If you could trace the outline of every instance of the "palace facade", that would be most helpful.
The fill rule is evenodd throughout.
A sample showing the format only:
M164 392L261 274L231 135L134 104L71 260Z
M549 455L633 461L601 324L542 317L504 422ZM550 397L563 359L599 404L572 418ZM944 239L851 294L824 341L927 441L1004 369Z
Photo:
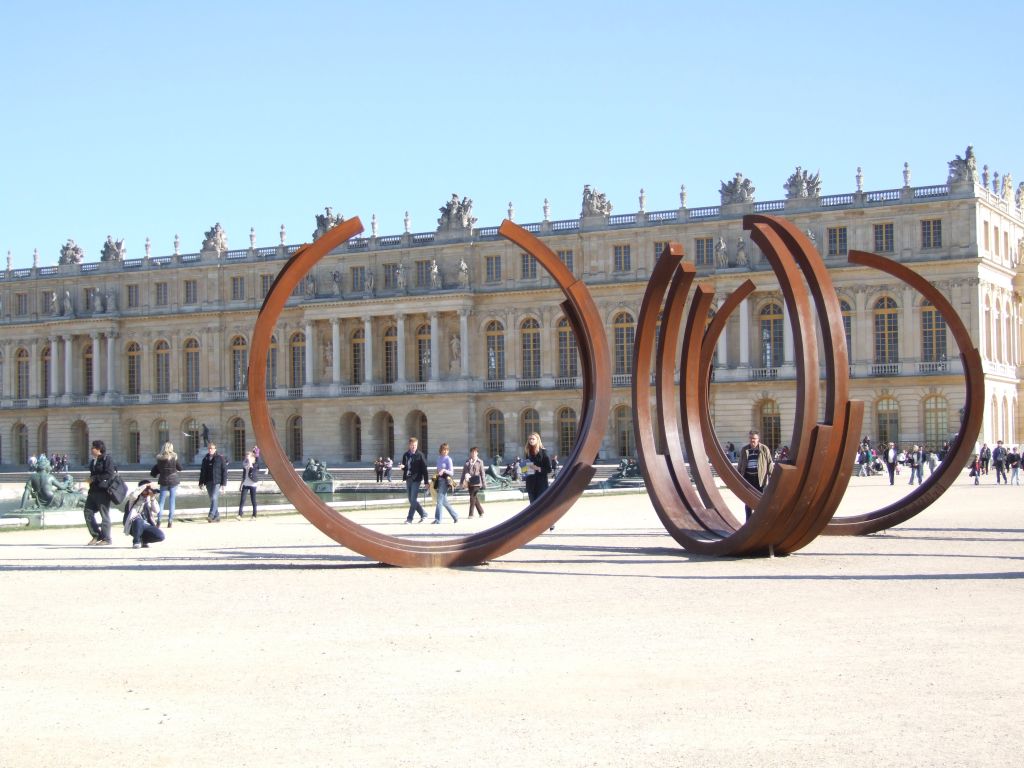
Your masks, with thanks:
M786 216L814 239L831 271L842 305L850 355L851 397L866 401L864 433L876 439L938 446L958 430L965 392L959 355L942 317L914 291L882 273L846 264L848 249L876 251L911 266L943 290L977 339L986 373L986 412L980 440L1018 442L1022 312L1020 256L1024 227L1021 190L976 173L971 153L950 163L948 183L915 188L906 169L904 186L885 190L853 192L821 197L818 179L796 169L784 199L756 203L749 179L722 184L722 205L688 209L683 189L678 210L648 211L613 215L604 197L586 187L580 218L527 224L588 285L604 317L613 364L613 408L601 454L606 460L634 454L630 398L633 336L638 310L653 264L667 241L678 241L720 299L749 277L758 287L731 319L717 349L711 399L718 438L740 444L753 426L772 447L788 442L796 396L792 333L778 283L740 223L747 212ZM268 393L278 438L295 462L313 455L334 465L401 453L407 435L419 435L430 454L446 440L457 457L476 444L486 456L519 454L527 433L538 430L553 453L567 454L575 436L582 386L573 335L559 307L563 297L534 259L497 236L497 226L475 227L470 201L452 198L433 232L378 236L373 222L371 235L344 244L316 266L281 315L268 359ZM227 251L219 226L209 232L201 252L127 259L105 246L105 262L77 263L70 248L63 264L0 272L0 462L21 465L35 452L68 453L73 463L87 462L89 440L103 438L120 464L149 464L163 442L170 440L188 459L200 453L203 426L233 461L254 443L246 391L250 336L259 308L280 267L297 246L278 245ZM329 209L317 218L318 233L337 221Z

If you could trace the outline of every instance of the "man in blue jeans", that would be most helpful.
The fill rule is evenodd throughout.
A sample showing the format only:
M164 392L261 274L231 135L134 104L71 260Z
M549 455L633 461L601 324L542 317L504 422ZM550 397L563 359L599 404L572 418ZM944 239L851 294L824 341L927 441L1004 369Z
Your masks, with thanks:
M221 489L226 486L227 478L227 467L224 458L216 452L216 443L209 442L207 448L207 454L203 459L201 466L199 480L199 487L207 490L210 500L210 506L208 514L208 522L220 522L220 518L218 506L218 499Z
M410 437L408 441L408 450L403 454L400 466L403 472L403 479L406 483L409 502L409 510L405 524L411 524L415 513L419 514L421 523L426 519L426 513L418 499L420 484L429 480L429 475L425 456L418 449L418 438Z

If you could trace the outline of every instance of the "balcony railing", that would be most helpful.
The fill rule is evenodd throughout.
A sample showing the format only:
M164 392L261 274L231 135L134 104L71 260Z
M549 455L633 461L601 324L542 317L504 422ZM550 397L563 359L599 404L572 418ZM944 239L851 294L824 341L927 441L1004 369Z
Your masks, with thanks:
M483 383L483 389L486 391L503 391L505 388L505 381L502 379L494 379L492 380L485 380Z
M613 387L627 387L632 385L632 374L613 374L612 379L612 383Z
M918 363L918 373L925 374L944 373L948 371L949 365L947 360L941 360L939 361L922 361Z
M229 390L227 395L227 399L231 401L242 401L247 399L247 390L241 389L236 389L234 390Z
M581 386L580 376L564 376L564 377L555 377L555 388L560 389L574 389L582 387Z
M873 363L871 367L872 376L886 376L884 377L898 376L901 371L901 364L897 362L895 363Z
M751 378L754 380L772 380L777 379L779 375L779 371L777 367L762 367L751 369Z
M532 390L540 388L540 380L536 378L530 378L526 379L517 379L516 386L517 390Z

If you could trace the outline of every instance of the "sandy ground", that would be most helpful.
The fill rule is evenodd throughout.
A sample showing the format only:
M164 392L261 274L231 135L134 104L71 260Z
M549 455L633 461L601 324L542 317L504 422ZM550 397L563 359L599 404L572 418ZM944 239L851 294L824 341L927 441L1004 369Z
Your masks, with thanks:
M116 529L114 548L86 547L83 529L0 532L0 766L203 766L338 765L382 766L1017 765L1022 753L1024 489L960 484L919 517L887 534L861 538L823 538L788 558L739 560L690 557L664 533L645 495L581 500L550 534L486 566L457 570L404 570L379 566L334 544L296 514L214 525L180 522L161 545L138 551ZM845 509L862 511L886 500L892 490L873 478L853 481ZM360 517L384 530L413 535L451 535L453 525L402 527L394 510ZM494 504L487 522L516 510Z

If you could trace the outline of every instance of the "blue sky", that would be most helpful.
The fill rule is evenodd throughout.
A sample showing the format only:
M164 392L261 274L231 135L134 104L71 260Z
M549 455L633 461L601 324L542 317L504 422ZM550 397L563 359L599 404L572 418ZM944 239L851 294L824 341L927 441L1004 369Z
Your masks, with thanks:
M639 188L646 188L648 211L678 207L679 183L686 183L691 207L718 204L718 185L739 170L754 181L759 201L782 198L782 184L797 164L821 173L824 194L849 192L860 164L869 190L901 186L903 161L911 163L914 185L945 182L947 161L973 143L980 163L1024 181L1019 155L1022 114L1013 33L1024 23L1024 3L994 2L968 8L962 4L913 2L858 6L815 3L733 3L689 9L685 3L526 2L478 7L473 3L291 2L286 4L177 2L34 3L7 0L0 7L0 255L12 250L15 267L30 266L32 249L39 247L42 265L56 263L61 243L74 237L94 261L107 234L125 239L129 257L142 256L144 238L152 238L154 256L169 253L177 232L184 251L197 251L204 231L219 220L234 247L247 247L249 227L255 227L258 245L275 245L283 223L290 243L307 241L325 204L368 223L376 212L382 235L401 233L406 209L414 231L432 231L441 205L454 193L471 197L480 225L497 225L512 200L518 222L540 221L545 196L553 219L577 217L584 183L606 193L619 214L637 210Z

